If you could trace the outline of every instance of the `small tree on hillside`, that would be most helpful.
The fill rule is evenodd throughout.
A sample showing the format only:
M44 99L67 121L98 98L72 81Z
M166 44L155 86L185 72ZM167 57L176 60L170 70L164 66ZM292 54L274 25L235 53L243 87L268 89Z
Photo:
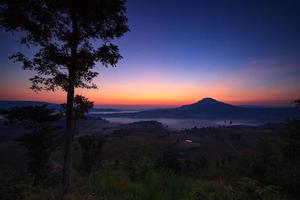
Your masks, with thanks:
M118 47L110 42L112 40L120 37L128 30L126 14L125 0L91 0L87 1L71 0L53 0L49 1L39 0L0 0L0 25L8 31L18 31L22 34L21 43L30 47L35 46L36 53L30 58L19 52L11 57L14 61L22 63L24 69L34 70L38 73L31 79L32 83L32 89L38 91L43 89L50 90L61 88L67 92L66 124L65 147L63 173L63 194L68 193L70 184L72 160L72 143L74 131L73 116L74 88L96 88L96 85L92 83L92 79L97 76L97 72L92 71L98 61L105 66L115 66L121 57Z
M86 117L86 113L87 114L89 110L93 108L94 104L91 100L90 102L89 99L81 95L76 95L74 98L74 103L73 107L74 111L73 113L74 121L74 127L76 131L78 120L87 118ZM63 104L61 105L64 112L66 111L66 108L67 104Z
M101 161L100 157L102 148L104 144L104 139L102 138L98 138L94 135L85 135L78 138L80 139L78 139L81 149L81 159L79 165L79 169L89 174L95 171L96 168L100 165Z
M74 115L75 119L84 119L89 110L94 106L94 103L87 98L81 95L76 95L74 99Z
M49 177L50 158L57 145L55 139L53 123L57 121L61 116L59 113L55 113L55 109L47 108L45 104L44 106L37 106L17 107L1 112L10 123L16 123L21 124L24 128L28 128L30 132L17 139L16 138L17 143L23 146L27 150L26 154L28 159L28 171L34 176L34 180L35 184L38 184L45 180Z

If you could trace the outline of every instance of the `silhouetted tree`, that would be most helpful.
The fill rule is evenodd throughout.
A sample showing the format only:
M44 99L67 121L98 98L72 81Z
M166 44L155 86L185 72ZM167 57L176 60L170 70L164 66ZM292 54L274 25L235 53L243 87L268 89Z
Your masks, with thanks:
M85 97L80 95L76 95L74 99L74 117L77 119L84 119L89 110L94 106L93 102L89 101L89 99Z
M54 90L61 88L67 92L66 132L65 141L65 147L63 173L63 194L68 193L71 178L72 154L72 140L74 132L73 123L73 113L74 91L74 87L89 88L96 88L96 85L92 83L92 79L97 76L97 72L91 71L95 66L96 62L100 62L105 66L116 66L117 62L122 58L119 52L118 46L111 43L111 40L121 37L128 30L126 14L125 0L92 0L86 1L72 0L53 0L49 1L37 0L0 0L0 26L4 27L7 31L20 31L21 36L21 43L30 47L34 46L37 51L32 58L28 58L22 53L19 52L10 57L16 62L21 62L24 69L34 70L38 73L31 79L32 83L32 89L38 91L43 89L48 90Z
M78 120L81 119L85 119L86 115L88 112L94 105L92 101L89 101L89 99L81 95L76 95L74 98L74 102L73 106L74 112L73 110L74 123L74 127L76 130ZM66 110L67 104L62 104L63 111L66 112Z
M58 120L62 116L58 113L55 113L54 109L47 108L47 105L37 106L15 107L10 110L3 111L1 112L10 123L16 123L20 124L24 127L29 129L31 132L24 135L16 140L18 144L22 145L27 151L26 154L28 158L28 171L34 175L34 180L35 184L37 184L49 177L50 158L57 145L55 139L53 123Z

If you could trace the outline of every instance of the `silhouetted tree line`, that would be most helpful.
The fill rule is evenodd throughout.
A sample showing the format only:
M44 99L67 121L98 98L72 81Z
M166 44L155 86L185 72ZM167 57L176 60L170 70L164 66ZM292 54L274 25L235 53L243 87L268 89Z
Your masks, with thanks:
M17 107L7 110L1 111L1 114L5 116L9 123L16 123L20 124L30 132L15 140L15 141L26 149L26 153L28 165L28 170L34 177L34 183L39 184L43 181L47 180L48 177L51 176L50 161L51 156L57 146L56 136L54 123L60 119L62 114L56 113L54 109L50 109L46 105L42 106L37 106Z

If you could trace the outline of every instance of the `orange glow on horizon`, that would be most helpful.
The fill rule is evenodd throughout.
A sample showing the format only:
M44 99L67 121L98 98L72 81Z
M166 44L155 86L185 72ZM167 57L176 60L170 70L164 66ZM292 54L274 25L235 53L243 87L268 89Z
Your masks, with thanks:
M284 77L284 71L289 70L291 73L297 66L290 66L284 67L280 66L276 66L267 70L261 70L260 66L252 66L244 70L236 71L228 75L215 78L215 77L208 81L204 79L205 77L197 77L199 80L188 77L184 77L179 79L154 72L145 73L133 78L125 78L121 76L112 81L108 79L101 79L101 83L98 77L95 81L99 88L95 90L76 89L76 94L80 94L89 98L97 106L112 106L116 105L125 106L145 106L172 107L194 103L206 97L210 97L223 102L235 105L247 104L282 105L292 105L292 101L299 98L300 90L296 80L283 79L281 82L269 83L263 81L268 77ZM66 100L66 93L60 90L53 92L44 92L36 93L29 89L31 83L25 78L16 79L13 85L0 84L0 100L15 100L44 101L52 103L64 103Z
M293 96L290 95L292 91L285 89L272 90L260 89L246 91L242 91L238 88L234 87L230 84L222 85L215 85L199 87L187 85L176 85L168 83L164 84L159 83L155 84L145 83L140 83L139 87L134 87L131 85L122 85L121 87L117 85L102 88L94 90L89 90L77 89L76 94L84 95L94 102L96 106L112 106L116 105L121 106L145 106L174 107L194 103L206 97L210 97L223 102L235 105L250 104L256 105L260 104L279 105L289 104L290 103L297 98L297 95ZM36 93L24 86L22 87L16 87L16 89L12 90L8 88L1 89L0 100L17 100L40 101L44 101L52 103L62 103L66 101L66 93L62 91L48 92L42 92Z
M159 98L159 96L153 96L134 98L133 96L129 98L103 96L99 96L94 94L90 95L91 94L78 93L87 97L94 102L95 106L148 106L169 107L173 107L190 104L194 103L206 97L210 97L223 102L235 105L267 105L265 104L274 105L284 105L291 104L296 99L292 97L289 99L276 99L260 97L252 98L242 97L238 98L234 98L223 96L212 96L214 95L197 96L189 98L181 98L177 99L167 98ZM43 101L51 103L62 103L66 101L66 96L63 92L59 92L59 94L51 92L47 92L35 93L31 91L21 96L17 95L13 95L8 98L6 98L1 95L0 98L2 100L16 100L39 101Z

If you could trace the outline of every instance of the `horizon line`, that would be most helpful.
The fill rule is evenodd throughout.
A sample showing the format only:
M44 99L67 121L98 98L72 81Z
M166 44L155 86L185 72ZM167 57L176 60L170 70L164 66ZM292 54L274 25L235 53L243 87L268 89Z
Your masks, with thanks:
M179 103L173 104L167 104L143 103L134 103L130 104L118 103L113 104L107 103L95 103L94 101L94 108L98 108L100 107L104 108L115 107L122 107L127 108L125 107L148 108L169 108L192 104L197 102L199 101L194 101L190 103L177 104ZM285 100L287 101L279 100L272 102L260 103L259 101L255 102L255 101L240 103L235 103L232 101L223 101L218 99L212 98L213 99L217 100L217 101L229 104L236 106L240 106L267 107L293 107L293 102L295 101L291 101ZM0 101L13 101L38 102L42 102L56 104L62 104L63 102L52 101L42 100L37 100L17 99L8 99L4 98L6 99L0 99ZM203 99L207 98L211 98L212 97L206 97L199 100L200 101Z

